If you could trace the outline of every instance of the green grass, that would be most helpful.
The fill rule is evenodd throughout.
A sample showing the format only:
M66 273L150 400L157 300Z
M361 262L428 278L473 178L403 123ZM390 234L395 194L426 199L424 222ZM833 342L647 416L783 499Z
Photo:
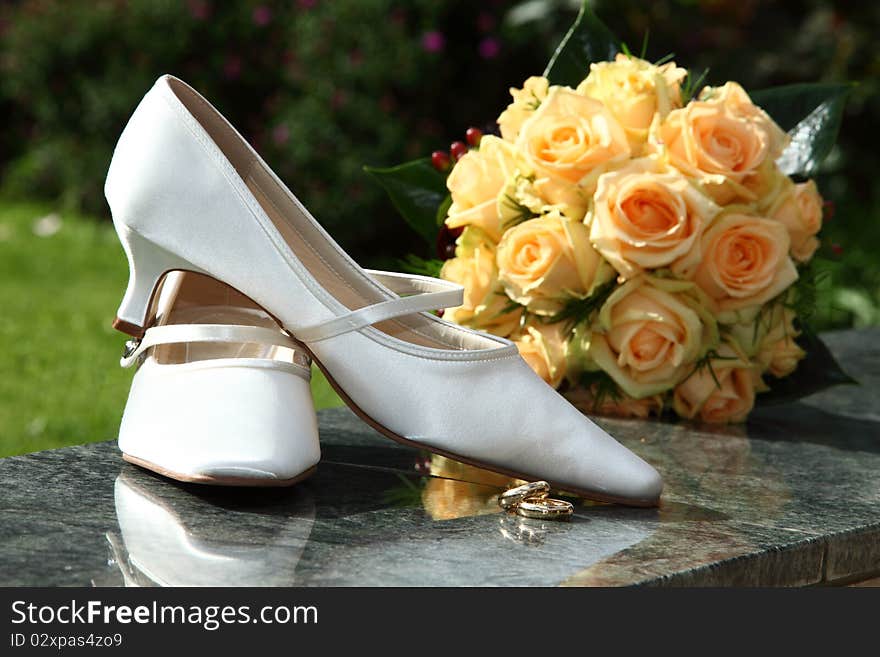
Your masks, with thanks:
M50 235L38 236L37 221L54 210L47 204L0 201L0 456L115 438L132 373L117 366L125 336L109 328L127 279L126 261L110 224L61 212L60 229ZM341 403L317 370L313 380L313 392L318 409Z

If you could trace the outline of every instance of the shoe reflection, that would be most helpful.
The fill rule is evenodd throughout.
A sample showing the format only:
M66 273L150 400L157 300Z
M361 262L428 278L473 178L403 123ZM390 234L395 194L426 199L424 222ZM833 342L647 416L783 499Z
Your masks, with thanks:
M452 460L439 455L428 455L419 470L431 475L426 478L422 494L422 503L425 510L433 520L445 520L497 513L501 512L498 502L498 495L508 488L523 483L519 480Z
M145 473L125 470L117 478L115 484L115 504L120 533L107 533L112 559L120 570L125 586L290 586L296 584L296 568L311 532L315 514L315 506L309 491L303 486L284 492L217 489L210 490L174 484Z
M424 508L434 520L443 520L502 512L498 503L498 497L504 490L524 484L524 480L511 477L452 460L439 455L430 455L417 470L431 475L426 482L422 497ZM590 506L608 506L604 503L580 499L561 491L554 491L555 495L566 496L579 507Z
M644 540L653 533L653 528L639 527L623 527L608 533L601 517L590 514L590 508L603 507L614 512L614 505L576 498L562 491L554 491L554 496L562 496L574 503L576 516L571 522L560 522L526 518L516 514L502 511L498 504L498 496L505 490L527 482L462 463L437 455L430 455L417 470L430 474L422 492L422 504L433 520L445 520L489 514L498 514L498 528L501 536L507 541L530 547L552 544L559 548L567 542L584 546L584 556L589 555L597 562ZM656 516L656 510L637 510L638 515ZM583 541L585 532L590 534L588 549Z

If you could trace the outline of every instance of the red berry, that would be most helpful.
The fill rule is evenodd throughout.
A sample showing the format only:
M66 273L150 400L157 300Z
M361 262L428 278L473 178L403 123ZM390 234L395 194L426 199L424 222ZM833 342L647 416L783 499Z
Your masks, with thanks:
M431 153L431 160L432 166L440 172L444 172L449 169L451 162L449 154L444 151L438 150Z
M436 251L439 258L443 260L447 260L455 257L456 241L463 231L463 227L450 228L443 223L438 234L436 245Z
M842 255L844 250L842 246L841 245L836 243L831 243L830 247L833 253L837 256L838 256Z
M468 149L467 145L464 142L458 141L451 143L450 152L454 160L457 161L467 153Z
M475 147L478 147L483 135L482 131L474 127L469 127L466 132L466 139L468 144Z

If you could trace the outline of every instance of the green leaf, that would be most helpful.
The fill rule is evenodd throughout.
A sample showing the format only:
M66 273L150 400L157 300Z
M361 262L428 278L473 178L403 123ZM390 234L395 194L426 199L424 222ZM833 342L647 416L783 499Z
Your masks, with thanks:
M403 258L397 260L397 268L401 271L409 273L439 278L444 261L437 259L426 259L414 254L408 254Z
M591 406L594 412L599 410L602 406L604 401L609 398L613 401L617 401L621 399L621 391L617 384L609 374L601 370L595 371L586 371L581 374L578 382L580 387L588 390L592 390L593 398Z
M410 226L429 244L434 244L437 234L437 214L447 195L445 176L433 168L428 157L388 168L380 168L365 166L364 170L375 178L388 194L393 204Z
M452 204L452 199L451 194L447 194L445 198L437 209L435 221L438 228L443 225L447 216L449 209Z
M825 344L815 334L805 331L795 341L806 351L806 355L793 373L783 379L777 379L771 376L765 378L771 390L757 395L758 406L788 403L838 384L858 384L855 380L845 373Z
M548 78L551 84L575 87L588 75L590 62L613 60L616 54L621 51L620 42L611 31L594 13L590 7L588 0L584 0L576 20L559 45L550 60L543 74Z
M814 176L834 145L838 133L847 96L852 88L851 84L795 84L750 93L753 101L764 109L791 137L791 143L778 161L781 170L788 175Z
M571 328L580 323L589 320L595 312L599 310L614 290L617 284L616 279L611 279L597 288L587 297L582 299L574 298L568 299L560 310L552 316L542 318L542 323L553 324L560 322L567 322Z

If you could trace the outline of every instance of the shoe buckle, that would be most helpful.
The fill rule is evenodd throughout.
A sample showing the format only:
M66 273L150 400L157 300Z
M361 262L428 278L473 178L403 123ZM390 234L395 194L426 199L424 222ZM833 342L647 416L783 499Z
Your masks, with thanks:
M126 359L130 358L137 350L141 343L141 339L130 339L125 342L123 352L123 358Z

